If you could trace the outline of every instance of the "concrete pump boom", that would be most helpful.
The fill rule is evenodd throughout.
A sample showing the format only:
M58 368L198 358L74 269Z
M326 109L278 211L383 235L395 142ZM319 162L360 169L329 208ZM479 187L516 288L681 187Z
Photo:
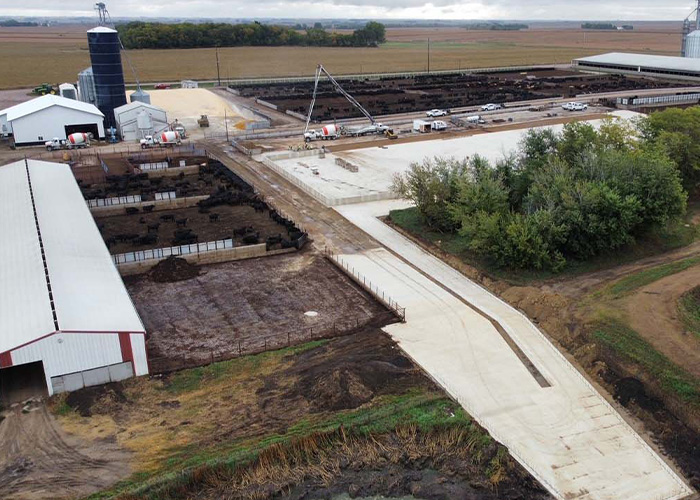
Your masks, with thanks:
M326 76L337 91L342 95L366 117L374 126L376 122L372 115L352 96L347 92L343 88L323 66L320 63L317 68L312 99L306 121L306 125L304 131L305 135L307 133L316 99L319 80L322 74Z

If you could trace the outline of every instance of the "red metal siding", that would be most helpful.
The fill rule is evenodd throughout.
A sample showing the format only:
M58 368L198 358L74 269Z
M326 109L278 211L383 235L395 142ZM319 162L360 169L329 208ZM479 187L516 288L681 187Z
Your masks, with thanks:
M133 362L133 354L131 342L130 337L130 333L119 333L119 338L122 356L122 361L129 361Z

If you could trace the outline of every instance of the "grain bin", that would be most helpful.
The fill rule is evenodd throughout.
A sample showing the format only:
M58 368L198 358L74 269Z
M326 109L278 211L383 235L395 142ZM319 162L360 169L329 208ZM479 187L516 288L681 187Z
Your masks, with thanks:
M700 58L700 30L695 30L687 35L685 49L685 57L690 58Z
M88 42L96 93L96 105L105 116L105 128L115 126L114 109L127 103L125 91L123 70L121 60L120 47L121 47L117 31L104 26L99 26L87 31Z

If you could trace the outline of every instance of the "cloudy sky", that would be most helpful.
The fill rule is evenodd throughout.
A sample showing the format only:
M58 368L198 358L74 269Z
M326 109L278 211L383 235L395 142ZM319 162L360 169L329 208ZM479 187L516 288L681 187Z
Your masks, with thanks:
M256 17L355 18L488 19L617 20L683 20L693 8L694 0L433 0L429 2L421 0L191 0L107 0L107 5L113 17L219 17L252 18ZM93 16L92 1L63 0L57 3L43 0L27 0L12 3L8 0L0 0L0 16Z

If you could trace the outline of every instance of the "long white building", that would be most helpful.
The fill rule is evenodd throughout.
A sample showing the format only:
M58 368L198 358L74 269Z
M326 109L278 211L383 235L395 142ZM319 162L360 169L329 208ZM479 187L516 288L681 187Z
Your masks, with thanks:
M14 144L18 146L33 145L43 145L45 141L57 138L65 140L70 133L79 132L91 133L94 139L104 139L105 135L104 124L104 116L95 105L60 96L48 94L13 106L0 111L0 134L13 136Z
M0 400L10 401L38 393L50 394L123 379L148 373L144 328L68 165L31 160L23 160L0 167L0 299Z

